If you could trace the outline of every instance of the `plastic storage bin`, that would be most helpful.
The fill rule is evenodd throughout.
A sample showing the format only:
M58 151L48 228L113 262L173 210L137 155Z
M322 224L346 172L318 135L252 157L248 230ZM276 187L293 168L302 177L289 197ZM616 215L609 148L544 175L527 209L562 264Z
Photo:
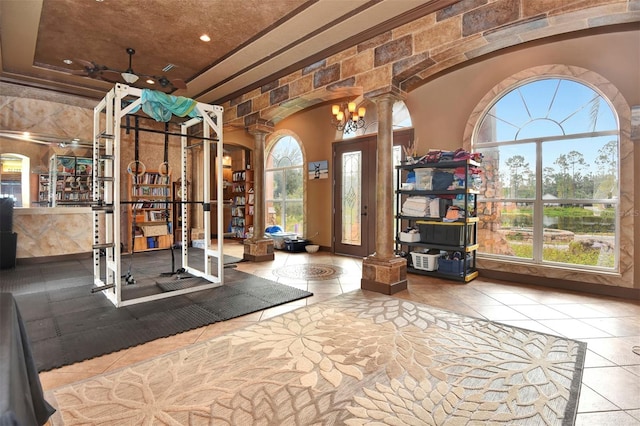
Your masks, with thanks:
M454 246L459 246L475 244L474 231L473 227L475 224L467 224L460 222L442 222L416 221L419 227L421 242L426 243ZM465 243L464 226L467 226L467 237Z
M293 233L277 232L279 233L265 233L266 236L274 240L274 249L286 250L285 244L285 240L290 239L296 239L297 234Z
M401 232L400 231L399 236L400 241L405 242L419 242L421 237L419 233L417 232Z
M414 268L429 271L433 271L438 270L439 266L438 260L441 254L429 254L423 253L411 252L413 266Z
M438 259L438 272L442 273L460 276L464 276L466 272L470 272L471 266L471 257L467 255L466 260L467 258L467 271L464 271L464 264L463 260L455 259L447 259L443 257Z
M420 168L414 170L415 174L415 190L432 190L432 170L427 168Z
M307 240L303 239L296 239L292 240L288 239L286 240L285 241L285 250L289 252L304 252L305 250L305 246L311 243Z

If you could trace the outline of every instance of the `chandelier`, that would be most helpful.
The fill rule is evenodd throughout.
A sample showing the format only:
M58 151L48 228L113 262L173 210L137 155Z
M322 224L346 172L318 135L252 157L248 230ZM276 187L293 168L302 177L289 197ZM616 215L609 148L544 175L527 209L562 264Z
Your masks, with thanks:
M332 105L332 111L333 117L331 123L338 131L342 131L345 133L354 133L365 125L364 117L366 112L365 107L357 107L355 102L350 102L347 104L336 104Z

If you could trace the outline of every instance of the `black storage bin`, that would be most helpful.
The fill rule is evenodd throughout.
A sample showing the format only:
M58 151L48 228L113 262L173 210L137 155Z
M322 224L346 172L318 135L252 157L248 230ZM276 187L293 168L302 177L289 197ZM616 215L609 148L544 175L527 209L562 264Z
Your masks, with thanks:
M15 268L16 264L17 236L17 233L7 232L0 232L0 269L6 269Z
M13 198L3 197L5 198L0 198L0 232L12 232L13 230L12 224L13 218L13 214L14 202Z
M419 227L421 242L426 243L446 245L455 246L459 246L475 244L473 230L474 224L468 224L457 222L440 222L416 221ZM464 226L467 226L467 241L464 240Z
M305 246L309 244L310 244L308 240L302 239L290 240L292 239L285 239L285 250L289 252L301 252L305 251Z

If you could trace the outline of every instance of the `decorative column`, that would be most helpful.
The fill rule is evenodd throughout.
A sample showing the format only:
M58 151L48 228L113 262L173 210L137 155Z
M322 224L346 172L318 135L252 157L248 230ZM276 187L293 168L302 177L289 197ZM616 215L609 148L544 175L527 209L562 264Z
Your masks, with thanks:
M393 247L393 206L394 200L393 177L393 142L392 111L393 105L398 96L390 93L386 93L373 98L377 105L378 119L376 191L376 216L378 223L376 235L375 253L363 259L363 272L361 282L361 289L387 294L394 294L407 288L407 266L406 259L395 255Z
M273 132L273 126L262 120L248 128L249 133L253 135L255 140L252 155L253 161L252 165L254 172L254 201L253 232L252 236L244 241L244 254L243 259L251 261L267 261L274 260L274 249L273 240L264 237L265 215L264 176L264 157L266 136Z

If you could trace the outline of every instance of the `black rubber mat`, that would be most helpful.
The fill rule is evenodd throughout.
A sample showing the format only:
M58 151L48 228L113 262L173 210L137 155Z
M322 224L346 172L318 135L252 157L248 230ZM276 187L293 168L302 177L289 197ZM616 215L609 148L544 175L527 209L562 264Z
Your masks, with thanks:
M27 329L38 371L46 371L127 348L217 322L226 320L310 296L312 293L280 284L233 269L225 269L225 285L215 288L119 308L114 307L101 293L91 293L92 285L86 285L15 295L20 310ZM193 278L182 280L173 280L175 285Z
M205 279L199 277L181 278L172 277L168 278L163 278L156 280L156 285L165 292L167 292L185 289L207 284L210 282Z

